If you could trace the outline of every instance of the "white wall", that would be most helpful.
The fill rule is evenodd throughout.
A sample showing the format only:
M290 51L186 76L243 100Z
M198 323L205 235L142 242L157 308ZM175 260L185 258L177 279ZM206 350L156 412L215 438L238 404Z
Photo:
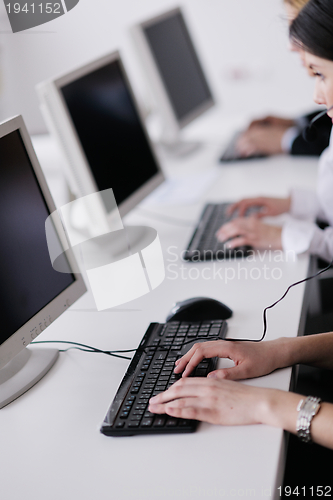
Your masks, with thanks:
M259 115L266 112L276 112L284 114L296 113L312 108L312 82L301 67L296 54L289 53L287 49L287 28L283 17L282 0L184 0L180 3L184 8L188 23L209 79L225 114L244 112L249 115ZM34 89L36 83L69 70L114 49L120 49L135 89L143 99L147 92L127 28L136 21L152 16L176 5L172 0L80 0L79 4L66 15L52 22L25 32L12 34L7 18L3 15L0 30L0 45L3 51L2 64L4 86L1 96L0 119L19 113L23 115L31 133L43 132L45 128ZM0 1L0 19L5 10Z

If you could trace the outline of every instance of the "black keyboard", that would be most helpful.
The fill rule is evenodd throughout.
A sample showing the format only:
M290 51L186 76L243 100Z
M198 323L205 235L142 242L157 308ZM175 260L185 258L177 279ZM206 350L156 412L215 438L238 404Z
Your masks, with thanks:
M225 242L219 242L216 237L216 233L221 226L234 218L239 217L236 211L231 216L226 213L229 203L223 203L221 204L209 204L205 205L198 224L192 236L184 256L185 260L196 261L221 260L228 258L241 258L248 255L251 248L250 246L242 246L231 250L225 249ZM256 208L247 211L247 215L259 209Z
M225 338L228 324L222 320L213 321L189 322L169 322L165 324L152 323L145 334L132 360L106 416L101 428L102 433L109 436L125 436L137 434L176 433L186 433L195 431L199 422L195 420L188 420L153 414L148 411L149 399L153 396L168 389L181 375L174 375L175 361L189 350L195 342ZM208 373L216 368L217 358L203 360L196 368L191 376L200 377L206 377Z
M239 161L248 160L252 159L265 158L266 156L262 154L255 154L247 157L241 156L237 148L237 144L238 140L242 133L243 132L237 132L232 138L228 144L221 157L220 158L220 162L226 162Z

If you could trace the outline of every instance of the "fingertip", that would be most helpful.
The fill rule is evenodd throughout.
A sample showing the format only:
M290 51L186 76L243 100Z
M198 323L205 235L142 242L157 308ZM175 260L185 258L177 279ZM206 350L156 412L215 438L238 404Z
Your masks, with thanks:
M228 371L223 369L219 369L219 370L214 371L209 374L208 376L211 378L213 378L219 380L223 380L228 379Z

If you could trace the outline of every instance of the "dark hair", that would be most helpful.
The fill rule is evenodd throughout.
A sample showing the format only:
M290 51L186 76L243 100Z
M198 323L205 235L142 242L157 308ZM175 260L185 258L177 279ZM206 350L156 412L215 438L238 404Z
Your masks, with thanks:
M310 0L300 12L290 26L290 37L293 43L300 46L306 51L322 58L333 61L333 0Z

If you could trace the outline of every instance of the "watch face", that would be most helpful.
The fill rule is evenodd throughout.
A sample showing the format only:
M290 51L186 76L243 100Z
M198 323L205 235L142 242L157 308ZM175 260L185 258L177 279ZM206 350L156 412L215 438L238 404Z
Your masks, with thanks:
M306 401L306 403L303 408L309 412L310 414L315 415L318 411L320 407L319 402L320 404L320 399L319 398L315 399Z

